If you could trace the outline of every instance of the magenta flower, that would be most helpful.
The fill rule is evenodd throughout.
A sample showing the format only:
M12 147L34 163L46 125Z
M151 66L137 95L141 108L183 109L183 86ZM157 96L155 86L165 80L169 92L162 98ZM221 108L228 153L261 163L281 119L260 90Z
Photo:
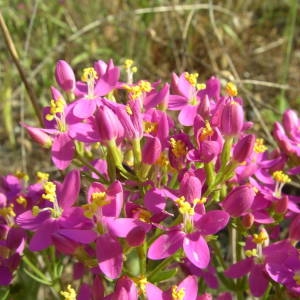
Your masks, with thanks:
M106 95L119 85L118 83L120 72L119 68L115 67L111 60L107 66L103 61L99 61L95 63L94 67L83 69L82 82L77 82L76 87L75 93L78 99L72 103L73 111L74 115L79 118L83 119L92 116L98 106L102 104L102 99L101 97Z
M65 178L64 182L55 184L51 182L44 182L44 188L43 201L40 207L35 206L32 211L27 211L21 214L17 217L16 222L20 227L34 231L34 234L29 244L30 251L40 251L54 244L58 246L61 250L74 251L77 245L90 243L95 240L96 234L92 229L92 223L84 216L81 208L73 206L78 197L80 186L80 176L78 170L72 170ZM68 247L68 241L71 247Z
M250 208L254 200L255 194L255 193L252 187L248 185L243 185L237 187L233 189L221 203L221 205L231 216L236 217L240 216L246 213Z
M75 79L75 75L72 69L69 64L65 61L63 60L59 60L56 65L55 72L55 77L58 84L63 90L68 92L73 91L74 91L75 87L76 80Z
M239 134L242 130L244 123L244 111L242 107L239 103L232 100L230 100L230 101L226 103L222 110L220 122L220 131L226 136L235 136Z
M147 299L152 300L170 300L174 299L187 300L195 300L197 299L198 287L197 280L195 276L188 276L183 280L182 280L178 286L176 285L172 286L172 288L166 291L163 291L159 288L151 283L147 283L146 286L146 291Z
M166 258L174 254L182 247L187 258L192 264L201 269L207 268L210 260L210 251L207 243L205 239L206 235L214 234L224 228L227 224L229 220L229 215L223 211L216 210L214 211L210 211L202 216L198 216L199 220L195 221L195 226L196 230L194 232L188 233L177 229L171 230L157 238L150 246L148 253L148 258L155 260L158 260Z

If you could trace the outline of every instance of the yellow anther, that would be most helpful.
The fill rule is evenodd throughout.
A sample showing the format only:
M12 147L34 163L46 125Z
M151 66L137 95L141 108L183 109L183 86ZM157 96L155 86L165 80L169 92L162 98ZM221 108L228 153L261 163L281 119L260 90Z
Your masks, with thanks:
M54 115L48 114L47 113L45 117L47 121L51 121L54 120Z
M138 98L142 96L143 92L140 86L136 85L132 86L127 85L123 85L123 87L127 90L130 95L130 96L133 100Z
M139 279L138 277L137 283L142 294L145 295L146 293L146 284L148 283L147 279L143 274Z
M179 289L178 286L174 285L173 287L172 285L172 300L183 300L185 296L185 289L183 288Z
M27 175L25 172L18 170L17 170L15 174L16 177L20 179L23 179L24 181L28 181L29 179L28 173Z
M32 214L33 216L37 216L40 212L40 208L37 206L33 206L32 209Z
M36 174L38 181L48 181L49 179L49 174L47 173L42 172L38 171Z
M231 82L228 82L225 87L226 93L230 96L237 96L238 92L237 88L235 84Z
M107 199L107 196L105 192L96 192L91 195L91 200L92 204L96 205L97 207L101 207L106 205L110 203L110 201L111 200Z
M64 300L76 300L76 295L77 297L76 291L70 286L72 285L68 285L66 290L64 291L60 291L60 293L64 298Z
M16 199L16 202L24 207L28 206L27 205L27 201L25 197L24 199L24 197L20 195L20 197L19 195Z
M185 72L187 73L184 73L185 78L192 86L196 87L197 85L197 79L199 75L198 73L191 73Z
M266 151L267 149L267 148L264 144L264 140L261 138L257 138L255 142L254 149L255 152L258 153L262 153Z
M257 255L257 249L253 249L251 250L246 250L245 253L246 257L256 257Z
M138 82L138 86L139 86L142 92L150 92L152 88L151 83L148 81L142 80Z
M173 138L170 139L171 150L173 154L174 154L176 158L178 158L187 154L187 148L185 143L181 140L176 140Z
M6 207L0 208L0 215L5 218L6 217L15 217L16 215L14 211L14 204L10 204L10 205Z
M126 105L125 108L126 112L130 115L134 114L133 113L129 105Z
M125 59L124 63L124 67L127 69L130 69L134 63L135 62L131 59Z
M199 141L201 141L201 142L207 139L207 137L212 136L214 132L214 131L211 126L208 120L206 120L205 123L205 127L203 128L199 137Z
M201 197L203 198L198 198L194 199L193 203L195 204L193 205L202 204L206 203L207 199L207 197Z
M206 89L206 84L204 83L200 83L196 85L196 87L198 91Z
M81 79L82 81L87 83L91 81L95 81L93 80L98 79L98 76L96 71L93 67L83 68L83 73Z
M145 121L143 122L144 128L144 132L149 133L156 133L158 128L158 124L155 122Z
M56 198L56 185L52 182L48 181L46 182L45 182L43 186L44 190L44 194L42 194L42 198L48 200L52 202L54 202Z
M151 212L145 209L141 208L138 208L132 212L137 213L138 217L138 219L146 223L150 223L150 220L152 216Z
M298 271L294 274L293 278L298 286L299 284L300 286L300 272Z
M199 105L197 104L199 103L198 100L196 96L193 96L190 100L189 98L188 104L192 105L193 106Z
M138 70L139 69L135 66L134 65L131 69L132 74L133 73L136 73Z
M85 216L90 219L93 218L93 217L97 210L96 206L92 204L85 204L81 206L83 210Z
M159 158L156 162L157 165L164 167L167 167L171 164L170 163L166 154L164 153L162 153Z
M281 183L287 183L291 182L291 180L289 176L282 171L280 170L278 171L273 172L272 177L273 175L274 180Z
M268 236L266 232L263 230L258 234L254 234L253 237L253 242L257 244L263 244L267 239L268 241Z
M184 196L182 196L174 201L177 203L179 212L183 215L186 215L193 216L195 212L194 213L194 209L189 202L186 201Z

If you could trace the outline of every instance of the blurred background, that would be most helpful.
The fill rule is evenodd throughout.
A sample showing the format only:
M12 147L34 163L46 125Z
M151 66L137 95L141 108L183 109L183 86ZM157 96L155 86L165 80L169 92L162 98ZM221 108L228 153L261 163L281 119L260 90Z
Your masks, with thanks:
M225 0L221 1L165 0L96 0L50 0L0 0L1 13L18 56L18 60L32 89L32 96L36 99L39 106L47 105L50 99L49 86L55 85L54 74L55 63L59 58L68 61L77 75L81 75L81 70L99 59L106 61L112 58L117 65L121 65L127 57L133 59L138 68L135 78L140 79L170 81L171 72L180 73L184 71L199 73L199 81L204 81L214 74L224 81L232 80L237 84L240 96L244 99L248 114L248 120L255 122L254 130L271 143L270 131L272 123L280 118L280 113L287 107L298 109L300 102L300 68L299 10L300 5L297 0ZM18 169L32 173L40 169L47 172L53 170L48 153L32 142L19 125L21 121L38 127L37 119L22 80L5 42L1 31L0 50L0 174L6 174Z

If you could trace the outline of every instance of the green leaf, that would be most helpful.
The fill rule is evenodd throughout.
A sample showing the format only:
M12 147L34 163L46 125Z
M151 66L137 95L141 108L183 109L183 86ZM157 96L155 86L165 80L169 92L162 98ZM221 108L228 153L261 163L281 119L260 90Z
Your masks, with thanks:
M164 270L159 272L150 277L149 279L152 283L159 282L167 280L170 278L175 276L178 270L177 268L169 270Z

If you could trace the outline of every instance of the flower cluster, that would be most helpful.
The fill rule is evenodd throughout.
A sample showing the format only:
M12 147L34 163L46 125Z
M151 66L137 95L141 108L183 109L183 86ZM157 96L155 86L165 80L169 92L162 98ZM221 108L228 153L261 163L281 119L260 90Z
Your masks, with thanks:
M52 98L49 105L43 109L44 128L38 128L23 124L30 136L43 147L50 149L53 164L66 175L62 181L52 181L47 173L38 172L36 181L30 184L24 173L2 176L0 186L0 285L10 285L22 259L28 276L55 288L63 271L69 274L72 266L72 276L56 291L65 299L170 299L174 300L213 299L231 299L237 294L240 300L250 295L257 297L272 295L279 299L300 295L300 259L297 244L300 239L300 197L288 192L292 189L282 188L300 173L299 164L300 151L299 140L300 121L295 111L289 110L284 113L283 124L275 123L273 134L279 148L269 150L262 139L251 133L252 123L246 120L243 102L235 85L230 81L222 88L220 80L213 76L204 83L198 82L198 73L172 74L171 83L151 82L144 80L134 81L133 76L137 69L131 60L126 60L123 67L116 67L112 60L107 63L98 60L92 67L84 68L79 81L68 63L61 60L56 64L55 77L59 88L51 87ZM43 272L33 265L36 258L36 263L44 259ZM121 81L123 73L127 78Z

